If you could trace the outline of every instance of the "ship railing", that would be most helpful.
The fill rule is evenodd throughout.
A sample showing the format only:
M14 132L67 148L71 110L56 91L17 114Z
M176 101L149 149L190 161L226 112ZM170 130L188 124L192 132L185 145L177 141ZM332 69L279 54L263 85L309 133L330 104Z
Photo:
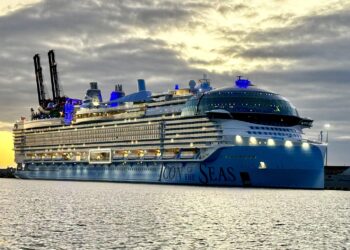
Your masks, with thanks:
M320 144L320 145L325 143L323 142L318 139L306 138L308 139L302 139L302 142L305 142L315 144Z
M100 113L106 113L116 111L120 111L124 112L141 109L145 107L145 104L130 104L126 105L122 105L115 107L107 107L109 106L103 107L104 106L97 108L84 108L77 111L77 114L81 114Z
M172 104L181 104L186 102L188 100L184 99L178 99L176 100L164 101L152 103L148 103L147 106L148 107L164 106Z
M251 143L250 141L250 137L245 136L241 136L240 138L241 142L237 142L234 137L230 136L224 136L224 138L221 144L230 145L244 146L245 145L255 146L262 145L268 145L268 140L271 139L273 140L273 145L284 145L285 141L291 140L293 143L300 144L304 143L317 144L321 145L325 143L321 141L320 140L307 138L296 140L295 140L288 138L274 139L276 138L256 138L256 142L255 143Z

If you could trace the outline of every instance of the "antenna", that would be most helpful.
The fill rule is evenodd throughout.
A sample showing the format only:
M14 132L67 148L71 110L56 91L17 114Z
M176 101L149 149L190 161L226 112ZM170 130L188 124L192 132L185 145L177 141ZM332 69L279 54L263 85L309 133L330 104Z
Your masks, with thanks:
M202 79L199 79L200 84L201 83L205 83L210 84L210 79L207 78L207 73L206 75L204 72L203 77Z

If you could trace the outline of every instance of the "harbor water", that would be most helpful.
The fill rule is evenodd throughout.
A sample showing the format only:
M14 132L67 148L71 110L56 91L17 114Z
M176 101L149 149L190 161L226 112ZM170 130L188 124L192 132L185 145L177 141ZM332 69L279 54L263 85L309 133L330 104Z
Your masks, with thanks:
M350 192L327 190L299 190L231 188L161 185L56 181L20 180L14 179L0 179L0 249L116 249L120 248L153 249L350 249Z

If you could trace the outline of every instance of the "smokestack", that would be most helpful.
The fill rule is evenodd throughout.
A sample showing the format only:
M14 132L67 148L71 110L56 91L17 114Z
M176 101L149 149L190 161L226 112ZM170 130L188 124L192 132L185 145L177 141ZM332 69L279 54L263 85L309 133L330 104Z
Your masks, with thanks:
M44 87L43 80L42 70L40 62L40 58L39 54L37 54L33 57L34 63L35 72L37 87L38 101L40 106L44 106L45 100L46 99L45 95L45 91Z
M112 91L110 97L110 105L108 106L112 107L116 107L120 104L116 101L119 99L125 96L125 94L122 89L122 85L120 84L116 84L115 87L115 91Z
M115 87L115 91L119 91L122 92L123 90L122 85L120 84L116 84Z
M98 89L98 83L96 82L90 82L90 89L96 89L94 90Z
M197 83L193 80L190 80L189 82L189 86L191 91L194 91L196 84Z
M87 90L86 95L87 100L97 103L101 103L103 101L102 98L101 90L98 89L98 83L96 82L90 82L90 89Z
M146 91L146 84L144 79L138 79L138 88L139 92L144 91Z

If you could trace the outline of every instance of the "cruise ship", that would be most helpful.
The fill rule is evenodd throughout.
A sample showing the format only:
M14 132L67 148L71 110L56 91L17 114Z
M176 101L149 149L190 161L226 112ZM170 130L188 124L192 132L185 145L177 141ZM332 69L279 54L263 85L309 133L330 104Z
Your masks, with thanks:
M37 111L32 109L31 119L22 118L15 123L13 131L14 135L15 157L17 165L16 178L28 179L96 181L165 184L175 184L217 186L260 187L314 189L324 189L324 158L326 145L306 138L302 130L311 128L313 121L300 116L296 108L286 99L278 94L258 88L247 79L239 76L229 87L215 88L206 77L198 81L190 80L184 88L176 85L169 92L157 93L147 90L145 80L138 79L138 91L125 95L122 85L116 85L111 93L108 101L103 101L97 82L92 82L83 99L76 99L63 96L59 83L54 51L49 51L49 58L52 93L52 98L47 98L39 55L34 55L34 60L39 106Z

